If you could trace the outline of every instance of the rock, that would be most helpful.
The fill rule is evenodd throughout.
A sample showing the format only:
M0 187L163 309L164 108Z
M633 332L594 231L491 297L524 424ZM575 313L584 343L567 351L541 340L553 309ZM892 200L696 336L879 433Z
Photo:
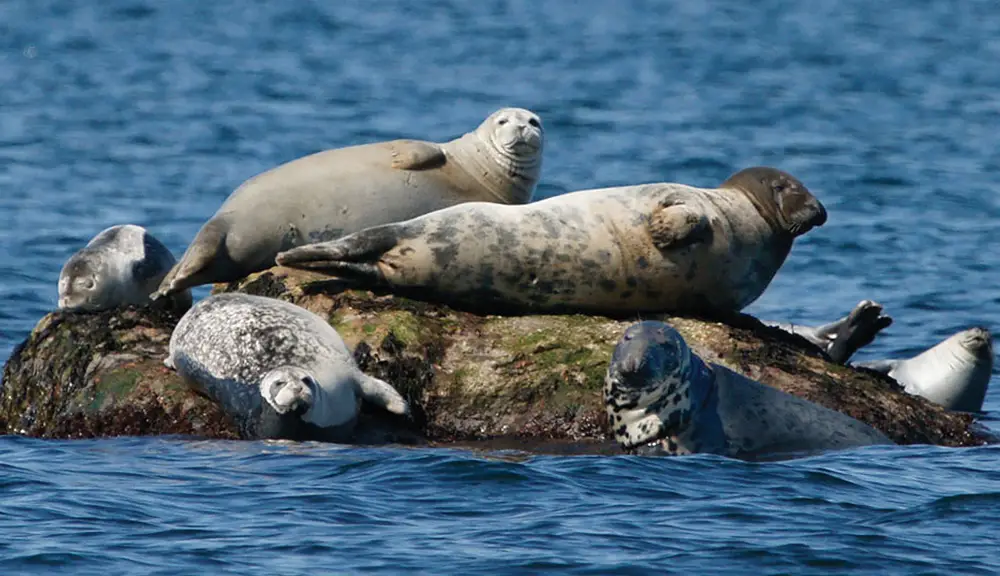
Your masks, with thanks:
M365 292L328 292L334 283L306 272L275 268L227 285L216 286L216 291L238 291L291 301L328 319L353 349L360 368L393 384L411 402L415 418L411 425L364 410L358 428L358 442L446 443L495 448L537 449L555 452L616 452L607 432L601 390L612 347L631 321L581 315L500 317L475 315L433 304ZM180 379L162 365L171 331L178 318L170 312L153 308L129 308L94 314L55 312L46 316L6 363L0 400L0 431L34 436L67 437L150 434L174 434L235 439L235 427L212 403L188 390ZM665 316L704 359L724 365L757 380L840 411L873 425L898 442L966 446L994 440L966 414L950 413L921 398L905 394L888 377L827 362L823 353L802 339L764 325L748 315L739 315L722 322Z

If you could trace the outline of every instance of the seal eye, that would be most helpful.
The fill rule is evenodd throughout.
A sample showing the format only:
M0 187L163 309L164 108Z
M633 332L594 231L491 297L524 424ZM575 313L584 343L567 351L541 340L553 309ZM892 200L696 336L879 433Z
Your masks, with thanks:
M497 124L501 126L506 124L509 121L505 118L501 118L497 120Z
M540 128L540 124L538 120L535 118L530 118L528 122L531 126L533 126L537 128Z

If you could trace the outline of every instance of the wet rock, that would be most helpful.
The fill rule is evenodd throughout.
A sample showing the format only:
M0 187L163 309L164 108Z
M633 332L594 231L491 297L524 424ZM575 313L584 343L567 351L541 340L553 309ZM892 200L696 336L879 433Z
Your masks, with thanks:
M367 443L389 442L447 444L529 449L534 446L559 453L612 452L600 390L612 349L627 325L635 320L576 315L501 317L468 313L433 304L365 292L338 292L336 283L305 272L276 268L218 287L215 291L238 291L288 300L325 317L352 347L361 369L393 384L412 404L415 419L409 424L365 410L359 422L357 441ZM178 434L225 438L236 438L236 429L213 404L189 391L180 379L162 365L176 316L165 310L131 308L95 314L52 313L44 318L6 364L0 406L0 430L33 436L72 437L130 434ZM959 446L980 444L993 439L966 414L950 413L923 399L905 394L891 380L879 374L829 363L823 353L802 339L763 325L751 316L739 315L720 321L667 317L700 356L760 381L850 415L881 430L897 442Z

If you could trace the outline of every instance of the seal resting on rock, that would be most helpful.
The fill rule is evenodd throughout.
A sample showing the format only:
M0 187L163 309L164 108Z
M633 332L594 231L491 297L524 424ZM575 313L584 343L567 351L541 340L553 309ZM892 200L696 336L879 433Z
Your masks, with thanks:
M58 309L97 311L128 305L143 305L150 302L150 297L176 261L170 251L142 226L127 224L109 227L99 233L83 248L72 255L63 266L58 282ZM191 307L192 299L189 291L185 290L175 294L172 302L178 312L183 312Z
M992 334L985 327L974 327L957 333L919 354L907 359L888 359L856 363L852 365L881 372L896 380L910 394L921 396L950 410L969 412L981 412L993 368Z
M174 369L198 392L219 404L237 423L242 437L249 439L319 440L341 442L350 439L362 399L395 414L409 414L408 404L390 384L362 373L339 334L320 317L296 305L274 299L236 293L224 293L206 298L189 310L177 325L171 337L166 365Z
M202 284L233 281L272 266L277 253L296 246L328 240L372 226L404 220L456 204L473 201L519 204L529 202L540 174L544 132L538 115L521 108L503 108L490 115L476 130L445 143L410 140L397 140L329 150L297 159L252 178L239 187L200 230L178 264L162 282L157 297Z
M592 313L616 316L645 312L700 313L707 315L739 311L760 296L786 258L796 237L826 221L826 209L796 178L775 168L757 167L739 171L714 190L672 183L660 183L579 191L520 206L468 202L403 222L374 227L328 242L304 246L277 255L279 265L314 270L335 276L354 288L386 288L400 295L495 313Z
M879 332L892 324L892 318L883 314L882 304L864 299L848 315L827 324L813 327L789 323L769 322L764 323L801 337L823 350L836 363L845 364L858 349L872 342Z
M674 455L709 453L744 459L772 459L873 444L893 444L885 435L856 419L749 379L722 366L705 362L691 351L679 333L666 323L655 321L643 321L630 326L617 344L607 371L604 398L610 425L618 442L626 450L645 454Z

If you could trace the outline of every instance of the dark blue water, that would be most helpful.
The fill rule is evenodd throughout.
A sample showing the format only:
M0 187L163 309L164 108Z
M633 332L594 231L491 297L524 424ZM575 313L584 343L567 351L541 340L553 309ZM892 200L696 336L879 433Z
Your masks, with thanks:
M770 288L748 311L769 319L811 323L838 318L864 297L881 301L896 321L859 359L913 353L970 324L1000 330L1000 184L1000 5L996 1L850 0L823 3L782 0L693 2L357 1L287 3L9 0L0 4L0 353L4 358L56 301L56 280L63 261L103 227L130 222L146 226L178 254L234 187L257 172L319 149L400 137L443 140L464 133L499 106L527 106L542 114L547 140L540 198L575 189L663 180L710 186L749 164L774 164L800 177L826 205L831 220L800 240ZM444 450L364 449L335 446L140 439L61 442L0 438L0 573L218 573L305 574L370 570L468 574L506 571L808 573L990 573L1000 561L1000 452L997 448L949 449L922 446L857 450L783 463L749 464L710 457L672 459L524 456ZM987 395L987 422L1000 412L1000 390Z

